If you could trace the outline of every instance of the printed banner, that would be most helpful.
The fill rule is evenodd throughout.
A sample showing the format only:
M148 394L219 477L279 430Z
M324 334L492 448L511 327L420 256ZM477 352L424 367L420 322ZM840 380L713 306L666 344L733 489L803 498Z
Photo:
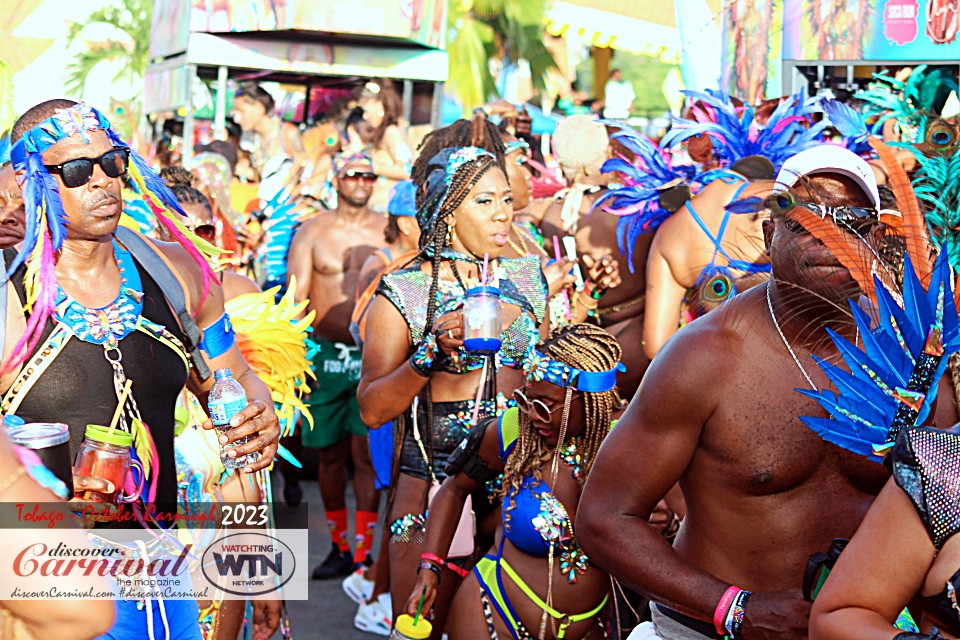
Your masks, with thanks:
M447 0L354 0L350 2L334 2L322 0L154 0L154 20L151 42L151 58L166 56L186 50L189 32L223 33L238 32L264 32L293 30L397 38L440 49L445 47Z
M784 0L783 57L787 60L809 61L826 60L849 61L955 61L958 57L957 38L960 0Z
M723 40L723 79L731 94L738 97L748 104L757 105L765 99L781 97L781 32L782 0L733 0L725 4Z

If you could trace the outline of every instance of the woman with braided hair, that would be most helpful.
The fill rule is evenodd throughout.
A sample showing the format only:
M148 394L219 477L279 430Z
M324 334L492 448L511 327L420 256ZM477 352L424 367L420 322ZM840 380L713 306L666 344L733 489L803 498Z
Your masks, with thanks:
M506 177L493 154L475 147L446 149L431 158L418 189L419 254L410 266L385 276L369 310L358 399L362 420L373 429L393 420L402 441L395 490L388 513L391 530L390 557L392 593L407 594L414 585L422 540L430 486L443 481L448 457L479 420L493 415L507 403L501 391L510 392L522 383L522 368L531 346L540 340L539 327L546 312L546 284L537 257L502 259L512 217L512 196ZM502 346L495 356L485 358L463 350L464 321L459 309L469 284L478 281L485 255L490 259L489 271L498 283L503 316ZM437 603L435 637L439 638L452 590ZM473 532L465 529L462 537L469 549L458 555L463 565L473 551ZM450 562L445 578L449 585L467 572ZM394 615L401 613L402 602L394 601Z
M502 472L502 484L495 494L503 499L502 528L494 551L482 558L456 594L451 610L447 632L451 640L498 638L603 638L598 620L609 598L609 575L591 564L576 542L574 524L580 493L600 445L610 429L612 414L621 404L615 381L622 352L614 337L594 325L572 324L561 327L534 350L527 362L525 385L513 393L518 405L478 426L453 457L448 468L448 476L431 507L418 581L405 606L407 614L414 612L425 589L424 609L429 607L437 596L451 590L441 571L465 497Z

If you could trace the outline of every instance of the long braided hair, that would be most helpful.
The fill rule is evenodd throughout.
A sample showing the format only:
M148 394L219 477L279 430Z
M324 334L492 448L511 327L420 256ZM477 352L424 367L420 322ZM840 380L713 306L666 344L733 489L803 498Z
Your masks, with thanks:
M423 335L428 335L432 330L436 315L441 266L444 260L443 251L450 243L452 228L445 219L457 209L480 179L492 168L498 166L496 159L486 154L482 154L460 166L450 179L449 185L445 185L446 169L446 160L434 155L427 164L422 183L414 182L418 189L418 222L421 228L421 235L418 254L411 262L418 266L429 260L432 270ZM430 465L433 460L433 418L432 381L425 386L422 396L426 406L428 455ZM450 265L456 280L465 291L467 288L456 265L456 261L451 260ZM496 377L492 376L484 395L485 399L492 396ZM427 194L421 199L421 193Z
M537 350L555 360L584 371L593 372L609 371L619 364L622 352L617 340L604 330L591 324L570 324L558 328L544 341L538 345ZM535 485L543 481L542 469L555 453L555 449L547 446L542 436L531 427L528 415L520 412L520 439L506 462L501 486L495 493L496 498L510 498L504 514L515 506L515 496L527 476L532 474ZM580 392L585 399L586 421L582 444L577 447L581 460L581 474L578 480L581 485L585 482L601 444L610 429L612 413L622 403L618 392L616 388L603 392Z

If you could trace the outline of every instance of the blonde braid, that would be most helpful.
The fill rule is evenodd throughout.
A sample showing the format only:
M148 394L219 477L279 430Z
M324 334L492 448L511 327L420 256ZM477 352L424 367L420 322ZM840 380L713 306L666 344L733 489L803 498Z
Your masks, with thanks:
M538 346L538 350L555 360L584 371L595 372L607 371L614 368L620 360L621 348L615 339L603 329L590 324L572 324L557 328L549 338ZM534 486L542 482L542 467L554 454L554 449L547 446L540 434L531 428L527 414L520 412L519 442L506 461L502 484L494 496L509 499L505 511L504 525L509 526L509 512L515 505L514 497L527 475L532 475ZM585 404L586 424L583 436L583 443L578 449L582 461L579 483L585 482L600 446L610 428L612 413L621 405L619 392L615 389L598 393L582 392Z

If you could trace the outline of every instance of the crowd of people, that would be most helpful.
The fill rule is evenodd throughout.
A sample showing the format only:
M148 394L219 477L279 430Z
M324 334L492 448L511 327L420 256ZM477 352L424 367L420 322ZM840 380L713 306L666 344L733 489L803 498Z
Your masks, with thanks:
M960 638L960 414L960 321L957 306L960 127L917 93L925 72L858 95L855 107L802 92L751 107L719 90L686 93L686 108L661 141L652 141L624 124L633 92L612 91L603 120L587 113L566 117L545 146L522 111L488 107L413 142L392 82L369 80L316 132L280 120L270 93L252 82L238 88L233 119L248 138L210 141L185 168L160 155L153 166L119 138L104 115L83 103L55 99L28 110L13 127L11 163L0 170L0 235L7 269L2 412L32 422L65 422L75 452L88 424L109 424L116 408L147 482L143 499L171 511L199 501L270 502L274 479L291 506L303 501L299 457L316 448L319 490L332 543L311 578L342 581L360 630L402 638L540 638L906 640ZM33 637L183 638L292 635L283 601L158 601L62 607L49 617L39 602L4 601L3 619ZM43 473L21 448L0 445L0 500L48 500L116 490L104 478L74 475L72 492ZM230 369L250 400L225 435L217 434L203 409L219 369ZM225 473L218 446L248 462ZM347 484L355 496L351 542Z

